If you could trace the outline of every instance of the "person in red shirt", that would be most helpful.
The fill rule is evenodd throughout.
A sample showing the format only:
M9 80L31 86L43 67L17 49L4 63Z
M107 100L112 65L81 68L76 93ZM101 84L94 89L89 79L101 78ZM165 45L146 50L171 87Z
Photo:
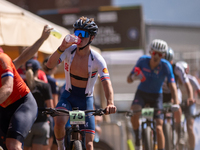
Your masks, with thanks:
M38 71L38 79L39 79L45 82L46 83L48 83L48 80L45 72L42 70L40 69L42 68L39 61L37 60L38 58L38 53L34 53L36 54L31 58L38 61L36 62L38 62L40 67Z
M0 51L0 76L1 74L0 83L0 133L1 137L0 140L0 144L4 150L22 150L22 144L37 116L37 104L34 98L26 84L20 76L17 71L17 69L34 55L45 40L49 37L51 29L48 29L46 24L43 30L41 37L31 46L25 49L21 55L12 61L10 57L6 54Z

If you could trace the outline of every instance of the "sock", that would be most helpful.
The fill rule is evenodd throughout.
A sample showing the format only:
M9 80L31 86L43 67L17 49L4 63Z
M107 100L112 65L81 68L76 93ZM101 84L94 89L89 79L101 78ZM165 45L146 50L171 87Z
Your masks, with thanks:
M136 139L135 145L138 146L142 145L141 141L141 137L140 130L138 129L136 130L134 130L135 136L135 141Z
M65 150L64 139L64 138L60 139L56 139L58 147L58 150Z

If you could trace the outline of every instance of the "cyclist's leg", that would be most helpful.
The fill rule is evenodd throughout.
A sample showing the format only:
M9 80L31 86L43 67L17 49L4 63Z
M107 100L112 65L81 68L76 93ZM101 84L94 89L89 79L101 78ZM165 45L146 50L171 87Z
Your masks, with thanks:
M22 143L19 141L15 139L11 138L7 138L6 141L6 148L7 146L8 150L12 150L12 148L15 148L17 150L22 150Z
M139 113L135 113L131 118L131 121L132 125L135 135L135 144L137 149L141 149L140 147L142 146L141 143L142 145L141 140L141 134L139 130L139 125L140 127L139 121L139 117L140 119L141 112L137 112ZM142 98L143 93L140 92L142 91L137 91L135 95L135 97L132 103L131 110L135 111L143 109L141 108L144 107L144 102Z
M154 114L154 118L156 121L156 130L158 145L158 150L164 150L165 146L165 139L163 129L163 123L164 115L162 112L161 114L159 110L155 110ZM152 94L152 95L150 106L157 109L163 109L163 95L161 94Z
M58 146L58 149L60 150L64 150L65 148L64 144L65 134L65 125L67 122L69 118L68 116L57 116L55 117L54 118L54 124L55 122L54 128L54 132ZM65 90L62 94L60 99L56 107L57 108L65 109L70 110L72 109L70 104L67 100L70 95L70 93L69 92Z
M196 104L194 104L190 105L189 107L187 107L185 115L186 116L187 124L187 130L188 134L189 144L191 150L194 150L195 146L195 137L193 129L194 123L194 118L192 118L193 114L194 116L196 112Z
M86 150L93 150L93 146L94 134L89 133L85 133L86 139Z
M181 135L181 121L182 111L181 106L178 111L174 112L175 126L175 127L178 137L179 140L181 137L180 133ZM182 102L182 94L180 89L177 89L178 94L179 104L183 103ZM179 141L178 139L177 143Z
M163 119L160 119L159 118L155 119L156 121L156 129L157 137L158 145L158 149L161 150L163 149L164 150L165 144L165 139L163 131Z
M89 150L93 150L93 144L95 132L95 117L93 116L87 116L86 118L86 122L83 128L83 126L80 126L81 131L84 131L85 133L85 137L86 149ZM80 105L80 109L83 110L93 110L93 97L87 97L85 98L86 102L86 105L82 103L84 105Z
M19 100L7 107L11 107L10 110L13 107L16 107L15 111L12 115L11 119L10 120L9 126L6 137L6 145L8 150L16 149L18 150L22 150L22 143L24 142L24 138L26 137L32 126L37 116L37 105L35 100L32 94L30 93L28 93L28 94Z

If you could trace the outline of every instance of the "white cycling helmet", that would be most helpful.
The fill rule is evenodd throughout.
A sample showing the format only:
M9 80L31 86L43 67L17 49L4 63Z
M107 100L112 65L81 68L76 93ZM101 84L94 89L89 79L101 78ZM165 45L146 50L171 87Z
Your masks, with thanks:
M165 59L169 61L169 62L173 60L174 56L174 52L172 48L170 46L166 52Z
M183 61L178 61L177 64L179 64L185 69L187 69L189 67L187 62Z
M168 44L164 41L160 39L154 39L151 44L150 49L155 51L160 52L162 53L167 51L168 49Z

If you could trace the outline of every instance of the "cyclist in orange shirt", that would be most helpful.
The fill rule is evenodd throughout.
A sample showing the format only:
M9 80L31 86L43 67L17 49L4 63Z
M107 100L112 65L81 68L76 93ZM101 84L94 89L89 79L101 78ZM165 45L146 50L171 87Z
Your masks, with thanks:
M0 51L0 76L1 74L0 83L0 133L1 137L0 140L0 144L4 150L8 149L9 150L22 150L22 144L37 116L37 105L35 100L29 89L26 84L20 76L17 71L18 68L35 54L39 48L48 37L51 29L49 29L45 25L41 37L30 47L26 48L22 54L17 58L13 62L8 55Z

